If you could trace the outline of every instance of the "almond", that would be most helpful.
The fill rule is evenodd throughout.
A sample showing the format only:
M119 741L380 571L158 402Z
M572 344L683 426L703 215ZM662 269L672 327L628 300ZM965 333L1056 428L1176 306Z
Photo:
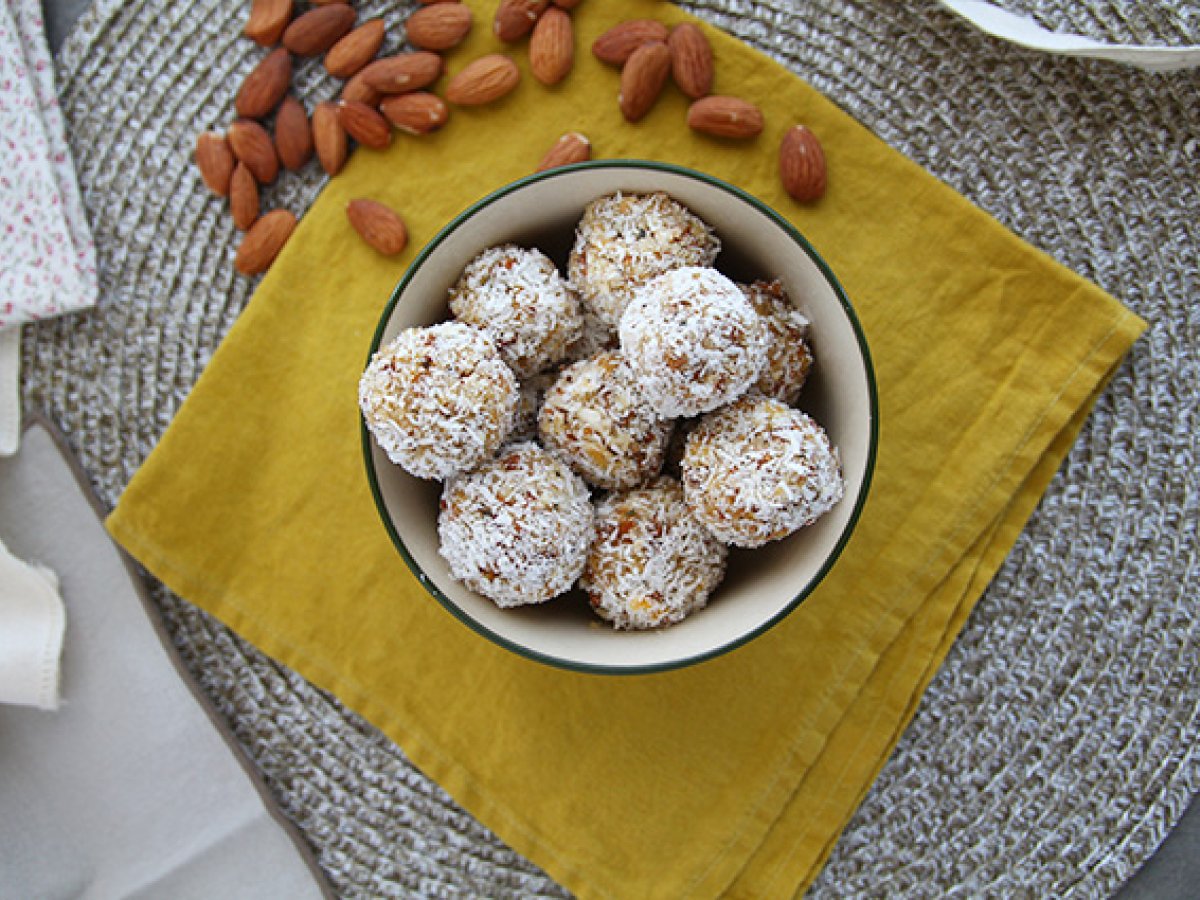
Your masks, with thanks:
M366 199L354 199L347 204L346 213L350 223L366 243L380 253L389 256L400 254L408 243L407 230L400 216L389 207L377 201Z
M225 136L217 132L204 132L197 136L195 152L195 160L202 179L207 188L219 197L227 196L230 190L230 183L236 160Z
M695 131L714 136L737 139L747 139L755 137L763 131L764 121L761 110L752 103L732 96L710 96L695 101L690 106L687 115L687 124Z
M272 139L263 126L256 121L249 119L237 119L228 128L228 140L234 155L239 161L244 163L259 184L264 185L274 181L278 173L279 162Z
M297 222L296 217L289 210L275 209L261 216L249 229L244 237L235 257L235 269L245 275L254 275L267 271L295 229Z
M364 145L376 149L386 148L391 142L391 125L376 109L363 103L343 100L338 103L338 121L349 136Z
M491 103L512 91L520 81L520 70L510 58L501 54L490 54L474 60L452 78L445 88L445 100L456 105L473 106Z
M634 19L619 23L600 35L592 44L592 52L595 57L608 65L623 66L635 49L645 44L657 42L666 43L669 37L668 29L663 23L648 19Z
M707 38L697 24L683 23L673 28L668 39L668 45L672 55L672 75L676 84L684 94L693 99L699 99L708 95L711 91L714 69L712 48Z
M291 56L286 49L280 47L271 51L245 78L235 98L235 109L238 115L249 118L264 118L273 110L288 90L292 74Z
M282 38L283 45L294 54L304 57L316 56L325 52L350 31L355 21L355 12L349 5L337 3L312 9L293 20L284 31Z
M341 99L362 102L374 107L378 106L383 95L378 91L367 84L364 76L365 68L350 78L343 87L341 94Z
M278 43L291 20L293 12L293 0L253 0L250 14L242 32L253 41L264 46L271 46Z
M426 134L441 128L448 120L448 108L441 98L429 92L414 92L385 97L380 104L380 112L398 129L410 134Z
M311 158L313 151L312 134L308 116L301 102L295 96L289 95L284 98L276 114L274 126L274 133L276 152L283 166L292 171L298 170Z
M821 198L826 191L827 179L827 168L822 146L814 133L804 125L794 125L786 132L780 144L779 163L780 175L783 186L790 196L800 202L810 202Z
M574 35L571 17L563 10L555 7L546 10L533 28L529 48L529 58L532 74L541 84L552 85L561 82L571 70L574 60Z
M562 136L558 140L543 157L538 166L536 171L542 171L589 160L591 156L591 144L585 136L577 132L571 132Z
M671 67L671 54L666 44L659 42L640 45L630 56L622 69L620 85L619 106L627 121L636 122L645 116L654 105L663 88Z
M406 33L410 44L420 49L435 51L444 51L453 48L463 41L472 27L473 17L471 9L461 2L443 3L418 9L410 15L405 24Z
M385 35L385 22L379 18L370 20L355 28L335 43L329 50L324 59L324 66L329 73L337 78L348 79L360 70L374 58L382 45Z
M493 28L496 37L503 42L515 42L529 34L538 19L549 5L549 0L501 0L494 17Z
M348 136L339 121L337 104L331 101L323 101L314 107L312 118L312 130L314 147L319 161L325 172L331 176L336 175L345 164L348 154Z
M259 195L257 182L244 163L238 163L232 175L229 199L232 217L236 228L243 231L248 230L258 218L259 210Z
M442 74L443 62L438 54L426 51L417 51L399 54L373 61L360 72L366 85L381 93L400 93L422 89L433 83Z

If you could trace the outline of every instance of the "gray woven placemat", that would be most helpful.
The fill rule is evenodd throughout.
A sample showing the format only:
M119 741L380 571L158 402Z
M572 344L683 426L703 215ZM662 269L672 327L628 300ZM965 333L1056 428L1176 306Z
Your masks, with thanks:
M927 0L702 1L685 6L788 65L889 142L1035 245L1109 291L1152 323L1110 386L1039 509L971 618L905 735L813 888L813 896L1107 896L1144 862L1200 788L1197 569L1200 323L1197 224L1200 219L1200 74L1153 76L1115 65L1044 57L984 37ZM234 89L259 55L240 35L242 0L98 0L71 35L58 60L59 87L103 273L99 309L27 329L23 346L26 406L46 411L64 430L103 501L112 506L251 295L252 283L231 274L236 239L223 206L207 198L189 161L196 132L229 121ZM153 585L172 639L344 896L563 896L561 889L456 806L376 730L182 600ZM1174 44L1200 43L1200 13L1195 4L1124 0L1007 0L1002 5L1052 26L1106 39ZM303 212L322 183L314 167L269 189L267 202ZM361 15L383 14L396 38L412 3L365 0ZM311 99L335 92L312 65L301 67L300 92Z

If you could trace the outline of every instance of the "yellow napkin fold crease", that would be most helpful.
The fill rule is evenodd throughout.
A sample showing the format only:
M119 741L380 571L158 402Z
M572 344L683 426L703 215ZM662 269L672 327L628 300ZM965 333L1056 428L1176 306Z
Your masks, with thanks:
M220 347L160 443L134 477L107 523L113 536L165 584L360 713L400 744L413 762L506 841L583 897L793 896L808 886L898 738L964 621L1072 444L1098 392L1145 325L1112 298L1034 249L884 144L798 77L707 25L717 61L716 91L751 98L763 107L768 128L752 142L719 141L688 132L683 96L670 87L643 122L628 125L617 110L618 75L587 52L593 38L616 21L649 14L672 23L689 18L668 4L612 0L575 9L577 63L565 83L547 89L529 77L524 46L506 48L523 66L521 87L494 107L453 110L448 126L431 136L401 136L385 151L360 150L324 190ZM546 148L568 129L588 135L597 157L659 159L711 173L752 192L791 220L829 262L858 311L873 353L879 387L881 432L873 491L854 537L824 583L794 614L760 638L723 657L676 672L607 678L557 670L494 647L447 614L413 578L390 543L374 507L361 458L356 388L379 315L406 266L441 226L489 191L532 171ZM829 163L829 194L815 206L794 204L777 183L776 150L785 128L806 122L823 141ZM354 197L378 198L403 212L414 240L402 256L388 260L369 250L347 226L343 208ZM447 60L450 73L497 46L489 27L493 4L474 2L475 34Z

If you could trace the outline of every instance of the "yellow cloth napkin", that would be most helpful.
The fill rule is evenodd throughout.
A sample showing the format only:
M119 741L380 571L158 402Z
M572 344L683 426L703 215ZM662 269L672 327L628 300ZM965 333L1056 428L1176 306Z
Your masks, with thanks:
M684 125L685 99L671 87L641 124L627 125L616 107L618 76L587 53L592 40L615 21L644 14L680 22L686 15L663 3L611 0L575 9L577 65L565 84L548 90L528 76L523 46L511 50L527 74L517 91L492 108L455 110L446 129L426 138L399 137L387 151L360 150L313 206L107 522L114 537L166 584L366 717L400 744L414 763L509 843L584 897L790 896L808 885L904 727L952 641L1070 446L1097 393L1144 325L1112 298L1027 245L876 138L798 78L727 36L709 29L717 60L716 90L752 98L763 106L769 127L758 140L742 144L693 136ZM496 648L458 622L423 591L392 547L375 511L361 461L356 386L381 309L418 248L473 200L534 168L544 149L567 129L588 134L599 157L643 157L690 166L741 185L789 217L831 264L858 310L873 352L880 392L882 429L873 491L855 536L821 588L787 620L736 652L687 669L647 676L603 677L556 670ZM829 159L829 193L822 203L804 208L787 199L776 181L776 149L783 130L800 120L821 136ZM374 255L347 227L343 210L348 199L365 196L391 203L408 218L413 245L397 260ZM476 33L449 60L450 72L497 46L489 30L492 4L475 3Z

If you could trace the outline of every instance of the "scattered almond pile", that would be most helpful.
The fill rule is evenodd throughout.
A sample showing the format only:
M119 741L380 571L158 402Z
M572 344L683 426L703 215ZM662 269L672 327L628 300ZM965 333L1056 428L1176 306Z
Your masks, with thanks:
M445 72L442 54L460 45L474 26L471 8L456 0L425 0L404 22L409 50L379 57L388 34L380 17L360 22L349 0L308 0L307 8L298 8L294 0L253 0L243 34L269 51L246 77L235 98L236 119L223 131L207 131L196 137L195 160L205 185L216 195L227 199L233 223L244 235L234 265L245 276L266 272L294 230L297 217L283 208L263 213L259 190L279 177L280 168L296 172L314 157L330 177L339 174L355 144L382 150L390 144L395 129L414 136L431 133L446 124L451 106L482 106L496 101L518 87L521 72L511 56L497 52L474 59L445 84L441 97L429 89ZM603 63L620 69L619 110L632 123L649 114L669 79L691 100L686 124L697 133L741 141L758 136L765 126L762 112L754 103L734 96L712 94L715 69L713 50L702 30L691 22L672 27L647 18L619 22L594 41L591 53ZM582 0L499 0L491 27L498 41L511 45L528 39L529 69L538 82L551 87L567 78L575 62L575 35L570 13ZM786 132L779 150L779 175L788 194L802 203L819 199L825 193L826 169L820 142L806 126L796 124ZM407 244L408 232L398 212L371 198L358 198L347 204L348 222L368 244L383 255L399 254ZM318 58L330 75L344 82L338 99L315 102L310 115L302 99L291 93L294 67ZM591 144L583 134L569 131L550 148L537 165L538 171L591 159Z

